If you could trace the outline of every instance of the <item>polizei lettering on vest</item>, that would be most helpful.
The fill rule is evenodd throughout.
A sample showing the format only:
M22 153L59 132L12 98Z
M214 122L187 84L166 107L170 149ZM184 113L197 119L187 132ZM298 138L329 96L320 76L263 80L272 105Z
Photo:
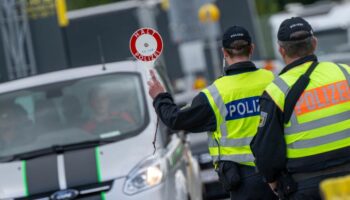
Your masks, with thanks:
M237 100L230 102L226 104L227 113L226 120L232 120L244 118L259 115L260 113L259 96L256 97L251 97Z
M306 114L307 113L332 106L336 105L350 101L350 89L347 81L341 81L313 89L305 91L299 99L296 105L295 109L295 113L298 115Z

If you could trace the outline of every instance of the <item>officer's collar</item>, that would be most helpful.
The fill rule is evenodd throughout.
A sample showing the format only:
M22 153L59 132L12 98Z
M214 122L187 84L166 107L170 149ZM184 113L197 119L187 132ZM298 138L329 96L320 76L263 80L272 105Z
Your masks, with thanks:
M242 61L244 62L239 62L231 65L224 68L225 74L226 75L234 75L242 73L254 71L258 69L253 62L249 61Z
M281 74L285 73L291 69L297 66L299 66L307 62L314 61L316 61L317 63L318 60L316 55L310 55L303 57L296 60L289 64L285 67L284 68L279 74L279 75L283 75Z

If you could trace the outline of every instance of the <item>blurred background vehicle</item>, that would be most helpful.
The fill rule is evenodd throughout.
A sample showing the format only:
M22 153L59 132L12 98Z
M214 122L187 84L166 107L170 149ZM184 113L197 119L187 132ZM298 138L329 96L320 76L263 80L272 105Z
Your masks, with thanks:
M201 200L202 188L197 160L193 158L189 146L180 134L170 133L168 129L160 123L155 145L157 149L153 148L152 141L158 125L157 116L153 109L152 100L147 94L148 88L147 83L149 66L133 61L127 61L115 63L65 70L9 82L0 85L0 115L2 119L0 137L0 199L107 199L144 199ZM165 77L160 65L155 68L159 77L167 88L171 87Z
M319 41L316 53L321 61L332 61L340 63L350 64L350 2L345 1L343 2L334 2L322 1L306 6L305 6L300 3L291 4L286 7L286 11L271 16L270 20L273 36L277 35L278 27L283 20L294 16L299 16L304 18L314 27L314 34ZM277 37L274 37L274 48L275 56L279 57L277 46Z

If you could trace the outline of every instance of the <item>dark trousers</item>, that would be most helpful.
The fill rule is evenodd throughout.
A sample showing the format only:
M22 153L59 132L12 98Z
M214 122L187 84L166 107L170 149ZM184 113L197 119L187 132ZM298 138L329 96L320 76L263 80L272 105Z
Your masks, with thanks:
M233 191L230 192L231 198L231 200L273 200L278 199L276 196L272 191L267 183L263 182L262 176L256 173L254 167L243 166L239 166L242 181L238 188Z
M299 181L297 181L298 185L298 187L297 191L290 196L290 200L321 200L321 191L319 190L319 186L322 181L329 178L343 176L348 175L348 172L344 173L339 173L323 176L316 177L305 180Z

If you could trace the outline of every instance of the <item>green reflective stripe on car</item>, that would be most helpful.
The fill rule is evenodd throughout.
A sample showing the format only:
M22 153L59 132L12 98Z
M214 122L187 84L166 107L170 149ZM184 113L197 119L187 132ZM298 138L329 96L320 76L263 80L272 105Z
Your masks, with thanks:
M101 171L100 156L100 152L99 147L97 147L95 148L96 164L97 172L98 182L100 183L102 182Z
M101 198L102 200L106 200L107 198L106 197L106 193L105 192L101 192Z
M99 147L96 147L95 149L96 165L97 173L98 183L101 183L102 181L101 169L100 156L100 151ZM100 195L102 200L106 200L105 192L101 192L101 194Z
M27 180L26 167L26 161L22 161L21 165L22 171L23 184L25 193L25 197L28 197L29 195L28 184Z

